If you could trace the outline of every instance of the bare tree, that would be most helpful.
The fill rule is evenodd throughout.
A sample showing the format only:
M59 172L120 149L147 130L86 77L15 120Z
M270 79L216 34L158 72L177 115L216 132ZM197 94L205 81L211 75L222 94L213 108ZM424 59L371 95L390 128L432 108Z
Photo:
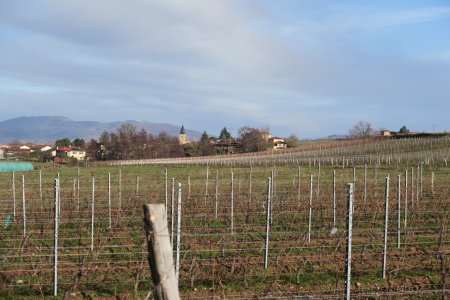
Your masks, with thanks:
M245 126L238 130L239 140L242 146L242 152L254 152L263 151L268 148L268 144L264 137L263 132L258 129Z
M351 138L359 139L364 138L368 138L374 134L374 130L371 124L367 122L361 121L359 121L349 130L348 135Z

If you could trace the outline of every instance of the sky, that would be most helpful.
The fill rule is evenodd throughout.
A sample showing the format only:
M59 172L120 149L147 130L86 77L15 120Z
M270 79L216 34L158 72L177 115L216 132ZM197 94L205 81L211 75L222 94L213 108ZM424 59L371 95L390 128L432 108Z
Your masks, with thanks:
M273 135L284 136L295 134L301 139L326 137L335 134L344 134L359 121L370 122L375 129L397 130L404 125L412 131L433 131L450 130L450 1L382 0L348 1L302 0L91 0L35 0L31 1L1 0L0 8L0 121L21 116L64 116L77 121L105 121L141 120L174 124L215 135L225 126L236 136L240 127L269 127Z

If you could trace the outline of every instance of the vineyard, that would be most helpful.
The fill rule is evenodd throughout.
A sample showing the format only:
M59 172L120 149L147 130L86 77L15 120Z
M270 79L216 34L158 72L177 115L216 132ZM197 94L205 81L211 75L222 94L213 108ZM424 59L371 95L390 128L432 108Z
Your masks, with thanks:
M391 140L366 143L330 144L302 147L290 152L194 159L140 161L98 163L82 167L59 168L43 165L38 170L20 173L0 173L0 297L12 299L50 297L54 294L55 254L55 217L58 217L57 272L58 298L144 298L152 288L143 223L143 204L158 203L166 204L170 237L175 250L178 224L180 233L179 288L183 299L242 299L343 298L345 292L344 275L346 256L347 183L352 183L354 196L351 284L351 298L444 299L450 297L450 238L449 234L450 190L450 140L446 138L435 139ZM181 198L181 223L177 224L177 202ZM56 193L60 199L60 205L55 202ZM59 189L54 179L59 177Z

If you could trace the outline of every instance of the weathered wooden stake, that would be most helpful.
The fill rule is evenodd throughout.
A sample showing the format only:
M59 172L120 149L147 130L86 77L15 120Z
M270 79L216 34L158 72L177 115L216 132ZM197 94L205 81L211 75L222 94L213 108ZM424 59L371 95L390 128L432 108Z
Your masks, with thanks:
M148 204L143 206L144 212L144 220L147 244L149 253L148 258L152 276L152 280L155 287L155 299L160 300L176 300L180 299L173 261L173 252L169 237L166 214L163 204Z

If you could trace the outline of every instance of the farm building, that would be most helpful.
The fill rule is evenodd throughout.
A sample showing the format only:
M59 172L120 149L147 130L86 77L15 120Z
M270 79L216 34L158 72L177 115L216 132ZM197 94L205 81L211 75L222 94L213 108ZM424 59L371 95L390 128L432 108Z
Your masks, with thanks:
M273 149L275 150L280 149L286 149L287 147L287 143L286 145L284 138L274 137L269 140L271 141L273 145Z

